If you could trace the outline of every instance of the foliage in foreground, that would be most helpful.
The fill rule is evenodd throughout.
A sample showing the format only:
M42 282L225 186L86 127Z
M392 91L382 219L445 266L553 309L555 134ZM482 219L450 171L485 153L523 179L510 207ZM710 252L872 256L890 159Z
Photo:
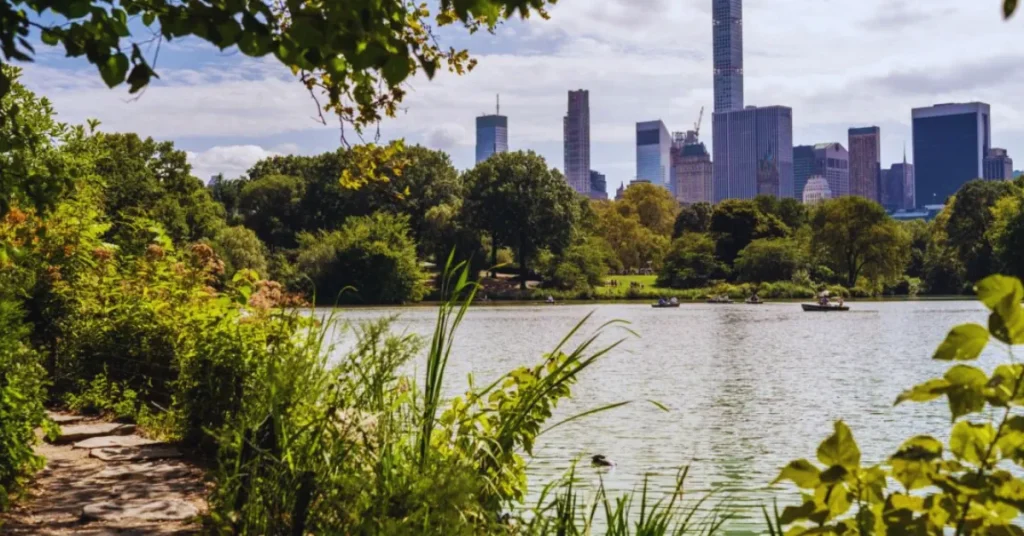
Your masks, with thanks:
M953 422L947 445L931 436L916 436L906 440L886 462L870 466L862 463L861 453L848 426L836 421L835 430L816 450L821 467L805 459L793 461L783 469L778 479L791 481L804 491L804 504L785 508L770 524L780 532L787 525L789 534L982 534L1003 535L1024 534L1017 521L1024 508L1024 481L1018 468L1024 465L1024 415L1019 410L1024 404L1024 366L1013 359L1013 346L1024 344L1024 290L1019 279L993 275L976 285L979 298L991 312L987 327L969 323L953 328L934 354L934 359L945 361L975 361L986 347L993 343L1005 347L1011 361L996 367L991 375L976 367L956 363L943 377L927 381L900 394L895 403L923 402L946 397Z

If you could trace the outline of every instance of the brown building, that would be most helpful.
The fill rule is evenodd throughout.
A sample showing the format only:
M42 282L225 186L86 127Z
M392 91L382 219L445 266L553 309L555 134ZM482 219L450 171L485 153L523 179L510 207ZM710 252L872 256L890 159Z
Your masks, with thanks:
M703 143L699 143L697 133L693 130L686 133L674 133L671 154L671 178L676 198L680 203L689 204L703 202L714 202L713 164L709 153Z
M880 189L881 177L880 154L880 127L849 128L849 164L850 194L863 197L877 202L881 201Z

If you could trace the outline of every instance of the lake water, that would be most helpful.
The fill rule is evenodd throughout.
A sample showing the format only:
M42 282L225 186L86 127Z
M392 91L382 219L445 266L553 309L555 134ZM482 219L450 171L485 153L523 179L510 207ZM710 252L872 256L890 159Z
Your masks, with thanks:
M760 506L779 496L781 506L796 502L792 490L768 488L782 466L794 458L814 459L817 444L831 433L833 420L842 418L850 425L867 462L879 462L895 451L902 439L925 432L945 439L950 417L943 400L892 407L898 393L926 379L941 376L950 364L929 359L950 328L964 322L986 322L986 312L980 304L971 301L854 302L850 313L803 313L795 302L757 306L686 304L677 309L654 309L644 304L473 307L463 322L450 363L448 392L461 394L470 373L481 386L516 367L536 364L585 314L594 313L586 334L610 320L625 320L638 337L613 329L603 335L604 342L626 337L626 342L584 373L574 391L574 399L563 405L552 422L587 409L626 400L638 402L570 424L541 437L529 470L532 490L563 474L574 459L601 453L617 462L616 469L601 475L610 491L628 491L640 485L645 474L659 493L671 489L678 467L691 465L688 489L698 492L715 489L736 514L729 524L731 534L762 533ZM429 336L437 311L431 307L347 310L342 317L355 322L397 314L396 329ZM987 371L1006 358L997 348L988 348L980 363ZM582 478L596 483L598 472L582 462ZM643 401L655 400L669 408L667 413Z

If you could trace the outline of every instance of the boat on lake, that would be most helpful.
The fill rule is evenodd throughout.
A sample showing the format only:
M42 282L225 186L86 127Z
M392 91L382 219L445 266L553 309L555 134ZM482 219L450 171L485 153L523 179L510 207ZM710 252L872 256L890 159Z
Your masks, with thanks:
M652 308L676 308L680 307L680 303L658 303L654 304L650 304Z
M745 300L745 303L749 305L757 305L764 304L765 302L757 296L753 295Z
M842 311L849 311L849 307L844 305L834 304L824 304L826 305L818 304L801 304L804 312L819 312Z

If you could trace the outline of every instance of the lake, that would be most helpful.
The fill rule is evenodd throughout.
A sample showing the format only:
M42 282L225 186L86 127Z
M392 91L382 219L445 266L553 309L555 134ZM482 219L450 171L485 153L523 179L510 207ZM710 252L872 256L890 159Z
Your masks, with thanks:
M462 393L469 373L480 386L519 366L536 364L585 314L594 313L586 334L612 319L628 321L636 337L612 328L601 337L607 343L626 336L626 342L585 372L574 390L574 399L561 406L553 422L591 408L626 400L638 402L570 424L541 437L529 470L532 491L564 473L574 459L602 453L617 463L613 471L602 474L607 489L621 493L641 485L645 473L658 493L671 489L679 467L691 465L688 489L696 491L717 490L736 514L729 526L732 534L761 533L760 506L779 496L780 508L798 500L791 489L769 489L769 484L788 461L799 458L814 459L817 444L831 433L833 419L843 419L850 425L867 462L876 463L894 453L902 440L916 434L933 434L945 441L950 418L944 400L892 407L898 393L928 378L941 376L950 365L929 359L950 328L963 322L987 323L985 307L973 301L909 301L905 302L854 302L850 313L804 313L796 303L771 303L759 306L686 304L677 309L653 309L647 304L477 306L471 309L460 329L449 367L448 393ZM437 310L427 307L355 309L344 312L342 317L355 322L398 314L395 330L430 335ZM997 348L989 347L980 361L987 371L1006 358ZM581 462L582 478L596 483L598 471ZM654 400L670 409L667 413L644 400Z

